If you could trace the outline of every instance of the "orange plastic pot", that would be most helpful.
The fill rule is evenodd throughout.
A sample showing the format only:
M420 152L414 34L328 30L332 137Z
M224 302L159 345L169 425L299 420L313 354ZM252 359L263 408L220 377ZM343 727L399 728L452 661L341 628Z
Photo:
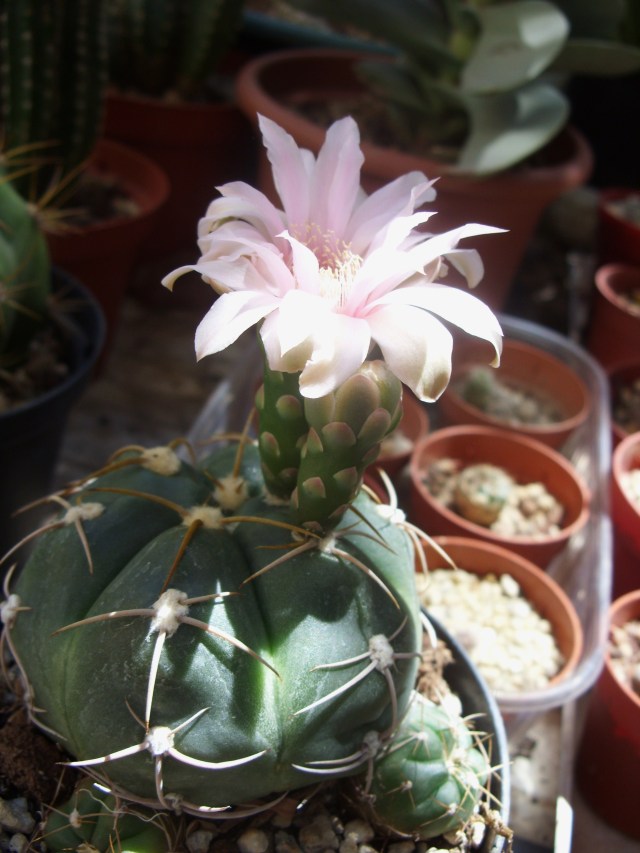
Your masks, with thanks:
M589 698L582 735L577 754L575 774L578 787L591 808L607 823L623 833L640 840L640 822L638 818L638 780L640 776L640 697L617 678L612 667L611 657L607 652L601 674ZM636 590L614 600L609 611L609 625L621 626L630 621L640 619L640 590Z
M583 630L577 613L570 599L557 582L538 566L510 550L494 544L465 537L436 536L434 541L453 561L458 568L477 575L510 575L519 585L523 596L538 613L551 624L553 636L565 663L550 682L550 687L566 679L577 667L583 651ZM545 700L545 688L531 692L519 694L494 692L499 706L513 718L520 720L537 712ZM446 569L453 570L436 548L429 544L423 544L429 570Z
M640 307L633 309L623 295L640 289L640 267L619 263L600 266L595 273L595 291L587 335L587 348L605 368L623 360L637 358L640 353Z
M137 211L134 215L116 217L76 229L46 234L53 262L88 287L96 297L103 311L107 324L107 336L103 354L108 353L119 321L122 304L142 243L151 232L157 217L169 194L169 182L163 170L154 162L133 149L110 140L100 139L87 166L88 173L106 176L115 181L129 198Z
M597 252L600 265L612 263L626 263L640 267L640 224L629 220L616 211L614 204L628 197L640 195L639 191L626 188L608 188L600 191L598 205L598 237Z
M627 592L640 588L640 507L633 502L625 492L623 485L623 480L626 474L635 469L640 469L640 432L635 432L623 439L614 450L612 464L611 487L611 514L614 538L614 575L613 582L614 598Z
M538 441L492 427L474 426L452 426L433 432L416 445L410 461L410 519L430 535L465 536L500 545L543 568L585 527L589 514L589 492L587 486L568 460L559 453ZM444 458L456 459L463 467L479 463L489 463L502 468L520 484L539 482L561 503L565 510L562 526L558 532L541 538L503 535L466 519L436 499L428 490L424 481L429 465Z
M491 353L475 343L460 347L457 355L449 385L437 404L445 423L452 425L470 424L491 426L535 439L553 448L560 448L586 420L591 406L590 394L583 380L566 364L537 347L520 341L506 338L503 342L503 348L500 366L495 369L495 379L514 387L533 391L546 397L556 405L562 414L561 419L555 423L543 425L509 424L485 413L482 409L466 401L459 389L459 384L474 366L489 364Z
M640 379L640 351L637 358L610 365L607 371L610 393L610 398L612 409L612 445L614 449L620 442L631 433L615 420L615 406L621 390L624 387L630 385Z

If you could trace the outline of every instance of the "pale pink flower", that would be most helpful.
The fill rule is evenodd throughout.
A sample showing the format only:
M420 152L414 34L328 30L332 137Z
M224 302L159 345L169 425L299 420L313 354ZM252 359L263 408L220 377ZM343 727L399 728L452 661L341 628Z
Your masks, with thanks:
M502 339L498 320L480 300L465 291L436 281L446 270L445 260L463 274L471 287L481 279L484 270L477 251L457 248L460 239L501 230L473 223L436 236L417 229L433 214L416 210L435 198L434 182L418 171L405 175L367 196L359 184L363 160L356 123L348 117L331 125L319 155L298 148L292 137L270 120L260 116L260 124L282 210L245 182L233 182L218 188L222 196L211 203L199 226L200 261L173 271L162 282L170 289L181 274L194 269L220 294L195 332L198 359L226 348L251 326L261 322L260 332L270 368L300 374L301 394L315 398L330 392L352 375L377 347L392 372L423 400L435 400L449 383L453 336L437 316L493 344L498 362Z

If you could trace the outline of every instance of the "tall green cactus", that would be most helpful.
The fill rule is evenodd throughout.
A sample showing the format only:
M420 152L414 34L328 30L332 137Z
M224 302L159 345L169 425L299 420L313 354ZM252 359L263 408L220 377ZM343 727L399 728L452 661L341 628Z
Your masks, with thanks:
M104 95L107 79L106 0L0 0L0 124L3 130L2 147L9 166L8 171L20 192L30 201L36 201L51 190L52 186L63 187L68 176L73 176L92 151L101 129Z
M111 82L125 90L130 89L154 96L189 98L197 94L205 79L232 44L242 19L242 0L117 0L109 4L109 57Z
M5 368L18 364L24 359L31 337L42 325L48 313L50 290L50 266L47 246L33 211L7 180L0 179L0 364Z

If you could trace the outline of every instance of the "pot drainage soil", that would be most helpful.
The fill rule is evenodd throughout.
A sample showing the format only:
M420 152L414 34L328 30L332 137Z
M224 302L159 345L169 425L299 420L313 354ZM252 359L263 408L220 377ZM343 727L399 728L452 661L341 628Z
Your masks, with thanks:
M614 391L613 408L612 415L616 424L627 433L632 433L640 430L640 376L631 382L621 384Z
M515 425L543 426L560 422L563 418L563 414L555 402L536 391L514 383L500 380L492 371L481 366L471 369L463 378L454 383L453 387L465 402L479 409L487 415L506 424Z
M416 576L422 604L462 643L484 677L490 689L498 694L511 694L546 688L565 662L555 640L551 624L541 616L523 595L519 584L508 574L494 574L480 575L458 568L454 569L437 569Z
M541 482L519 484L503 469L494 465L482 463L463 466L458 460L446 457L431 464L424 481L429 492L441 503L467 520L487 528L503 536L523 536L533 538L542 538L559 533L565 508L547 490Z

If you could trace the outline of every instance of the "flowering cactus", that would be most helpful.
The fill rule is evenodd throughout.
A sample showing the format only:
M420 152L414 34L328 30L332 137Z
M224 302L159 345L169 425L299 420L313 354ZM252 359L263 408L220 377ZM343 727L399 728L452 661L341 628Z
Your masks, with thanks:
M451 336L432 311L489 340L500 354L500 329L493 315L474 297L436 282L444 257L474 280L482 273L478 255L456 248L459 237L492 229L473 225L436 237L413 230L428 217L413 210L434 194L424 175L411 174L367 198L359 188L360 151L354 122L335 124L316 162L270 121L261 121L284 211L243 183L224 186L200 225L201 260L193 266L221 294L198 329L196 343L200 356L224 347L258 320L265 354L264 383L257 395L258 439L220 448L199 463L181 461L175 448L127 448L86 479L54 497L61 513L32 537L36 545L15 583L8 577L3 615L6 637L22 674L28 707L34 721L63 743L77 765L98 776L114 794L147 805L205 817L236 818L268 807L286 792L325 779L359 774L373 781L377 760L393 752L406 724L422 646L420 612L414 577L416 533L398 512L372 499L361 487L363 473L400 417L402 381L425 399L434 399L445 387L450 371ZM458 790L460 808L428 799L436 830L458 825L470 811L468 777ZM430 823L420 818L413 829L404 822L400 830L430 837ZM487 767L472 759L476 794ZM371 358L374 341L384 358ZM170 287L185 268L166 278ZM387 790L378 784L383 809Z

